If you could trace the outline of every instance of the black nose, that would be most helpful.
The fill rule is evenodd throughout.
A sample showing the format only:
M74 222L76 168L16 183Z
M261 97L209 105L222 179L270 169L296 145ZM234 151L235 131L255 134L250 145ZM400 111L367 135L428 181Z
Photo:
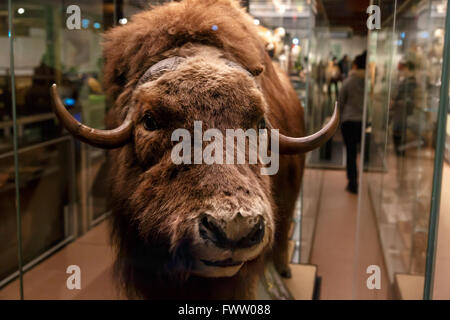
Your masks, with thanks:
M247 248L259 244L263 240L265 231L263 219L259 219L251 228L249 232L247 228L238 228L245 231L243 236L236 239L230 239L217 220L209 215L204 215L199 222L199 232L201 237L214 243L217 247L227 249L232 249ZM236 222L231 221L229 228L236 227ZM245 223L245 221L240 221L241 223Z

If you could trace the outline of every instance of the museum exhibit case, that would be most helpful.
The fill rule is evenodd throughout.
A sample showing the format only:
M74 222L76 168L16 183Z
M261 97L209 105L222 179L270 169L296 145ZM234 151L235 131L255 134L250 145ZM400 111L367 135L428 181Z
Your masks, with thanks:
M51 110L49 85L56 82L64 105L73 116L89 127L105 129L105 116L113 103L102 88L103 76L102 33L115 25L126 25L134 14L167 1L111 0L75 0L70 2L57 0L12 0L0 3L0 43L4 49L0 55L0 299L122 299L111 282L114 254L110 244L108 222L112 210L108 206L109 167L107 151L79 142L66 131ZM381 29L369 31L367 36L368 66L366 73L365 124L361 149L360 184L355 241L356 246L352 284L354 299L450 298L446 243L450 243L449 206L450 118L444 130L438 114L444 112L449 119L448 100L449 54L443 54L449 43L448 0L373 1L383 9ZM319 0L241 1L254 20L271 58L286 72L304 108L306 133L315 133L330 120L337 94L327 86L326 69L332 55L341 57L345 51L354 56L362 51L366 37L337 39ZM322 192L325 181L323 168L343 170L345 162L345 150L339 132L323 147L306 154L306 166L290 234L291 263L307 266L314 282L303 285L317 288L317 266L310 266L319 209L328 196ZM293 299L296 289L283 284L271 264L259 284L258 297L264 299ZM78 265L83 275L82 290L67 290L66 281L73 265ZM368 266L379 266L382 280L380 291L367 288ZM69 19L77 10L82 14L80 25ZM320 297L315 288L307 299ZM445 159L440 175L439 158ZM446 88L447 100L442 97Z
M101 32L106 29L105 23L114 21L114 6L105 7L102 1L78 3L83 13L80 29L73 32L66 24L66 6L60 1L15 1L9 6L2 3L2 11L8 14L13 32L8 27L8 18L2 15L3 21L1 38L3 46L10 48L14 59L2 56L2 97L1 116L2 144L0 157L2 162L1 241L0 285L3 289L9 282L9 294L21 288L26 292L28 287L45 280L39 276L30 277L30 281L24 281L23 274L32 269L80 236L107 216L106 195L105 152L78 142L64 132L51 109L49 87L53 82L60 85L64 104L74 116L100 129L104 128L104 116L107 109L107 103L100 84L102 63L100 42ZM14 43L13 48L8 44L10 40Z
M46 0L42 1L20 0L2 4L2 24L0 38L4 47L11 48L12 58L2 55L0 115L1 141L1 162L2 215L0 255L0 298L38 298L60 299L83 298L117 298L110 287L104 287L100 278L112 273L112 254L109 249L107 220L110 212L107 203L108 165L105 151L77 141L64 130L51 110L49 86L57 82L64 105L74 117L89 126L99 129L105 128L104 116L112 105L102 88L102 62L101 33L115 25L125 25L133 15L147 8L149 4L157 5L168 1L122 1L88 0L75 1L69 5L63 1ZM312 107L320 104L316 96L323 84L315 81L312 76L327 57L327 48L319 45L327 36L326 18L317 7L316 1L299 0L282 3L267 1L249 1L246 5L268 46L267 50L275 61L288 73L306 112L307 133L312 133L320 129L332 113L332 108ZM309 187L304 188L299 196L291 234L292 263L309 263L324 173L317 170L306 170L303 183ZM79 267L87 271L88 281L93 284L81 294L65 290L66 267L81 257L91 261ZM45 290L38 289L49 278L61 280L59 286ZM269 296L292 297L280 288L278 292L268 292ZM78 9L81 16L80 25L69 19ZM279 281L268 273L264 281L272 283ZM100 235L90 236L95 228ZM16 194L18 206L14 206Z
M372 1L378 5L391 5L393 15L382 19L381 30L370 30L368 37L368 61L366 75L365 124L363 135L364 152L360 174L360 187L358 221L356 240L356 252L354 294L355 298L387 299L432 298L432 278L435 265L435 245L437 229L440 187L442 160L445 146L438 141L445 141L446 128L442 126L442 119L446 120L448 107L448 47L444 50L449 31L447 1L410 1L400 6L396 2ZM363 280L369 272L369 266L379 266L383 281L381 290L371 290ZM449 276L441 274L440 282ZM441 215L448 214L442 208Z
M260 35L266 42L266 47L273 60L279 65L281 69L288 73L291 81L304 108L306 132L310 134L318 131L330 118L333 111L334 103L329 101L325 89L325 66L329 58L330 49L328 45L330 38L329 28L327 18L320 4L316 1L274 1L258 0L249 2L249 12L254 19L254 23L260 28ZM322 167L321 158L326 151L323 147L306 155L306 168L302 184L309 187L302 189L296 209L295 226L292 233L293 244L295 248L293 256L293 262L309 263L323 181L323 171L313 169Z

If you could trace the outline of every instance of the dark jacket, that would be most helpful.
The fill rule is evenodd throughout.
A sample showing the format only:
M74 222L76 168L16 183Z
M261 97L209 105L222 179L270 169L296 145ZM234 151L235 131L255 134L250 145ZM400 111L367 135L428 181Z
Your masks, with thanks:
M365 70L361 69L356 70L352 70L350 73L348 78L344 81L338 97L338 103L340 110L341 122L350 121L362 121L363 116L365 79Z

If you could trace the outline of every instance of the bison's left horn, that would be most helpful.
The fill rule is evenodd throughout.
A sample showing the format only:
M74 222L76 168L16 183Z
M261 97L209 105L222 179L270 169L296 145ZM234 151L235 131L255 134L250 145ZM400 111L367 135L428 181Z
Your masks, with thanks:
M304 153L310 151L319 147L331 138L335 133L338 127L339 123L339 115L337 101L336 103L334 112L330 121L319 131L309 136L297 138L286 136L279 133L279 152L283 154L291 154Z
M109 130L99 130L88 127L82 124L71 115L64 106L58 93L56 84L53 84L51 88L51 93L53 104L53 110L65 128L73 135L80 140L94 146L107 149L116 148L124 145L130 140L132 132L132 128L131 113L129 112L126 119L120 126L115 129Z

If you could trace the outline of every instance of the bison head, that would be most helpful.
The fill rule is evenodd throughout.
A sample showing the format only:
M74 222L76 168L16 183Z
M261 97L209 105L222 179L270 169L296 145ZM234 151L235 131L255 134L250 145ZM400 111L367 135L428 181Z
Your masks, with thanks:
M121 221L123 237L134 237L134 242L118 243L143 259L124 262L139 264L142 270L162 261L164 265L158 267L157 271L168 270L192 274L202 277L229 277L235 275L245 263L258 257L273 241L275 228L270 177L260 174L261 164L175 164L170 156L174 145L170 138L174 130L181 128L188 130L193 138L193 121L202 121L203 130L214 128L225 134L226 129L257 129L271 123L273 113L269 108L257 74L262 71L249 70L230 54L224 54L223 50L211 45L188 43L157 55L158 59L141 71L138 78L128 83L124 89L127 97L119 96L112 114L115 120L122 119L122 124L113 130L98 130L84 126L72 117L63 105L58 95L56 85L52 87L54 110L65 127L77 138L94 146L114 149L112 153L112 199L116 205L115 219ZM322 130L310 136L295 138L279 134L279 153L292 154L302 153L318 147L333 135L338 125L336 109L332 119Z

